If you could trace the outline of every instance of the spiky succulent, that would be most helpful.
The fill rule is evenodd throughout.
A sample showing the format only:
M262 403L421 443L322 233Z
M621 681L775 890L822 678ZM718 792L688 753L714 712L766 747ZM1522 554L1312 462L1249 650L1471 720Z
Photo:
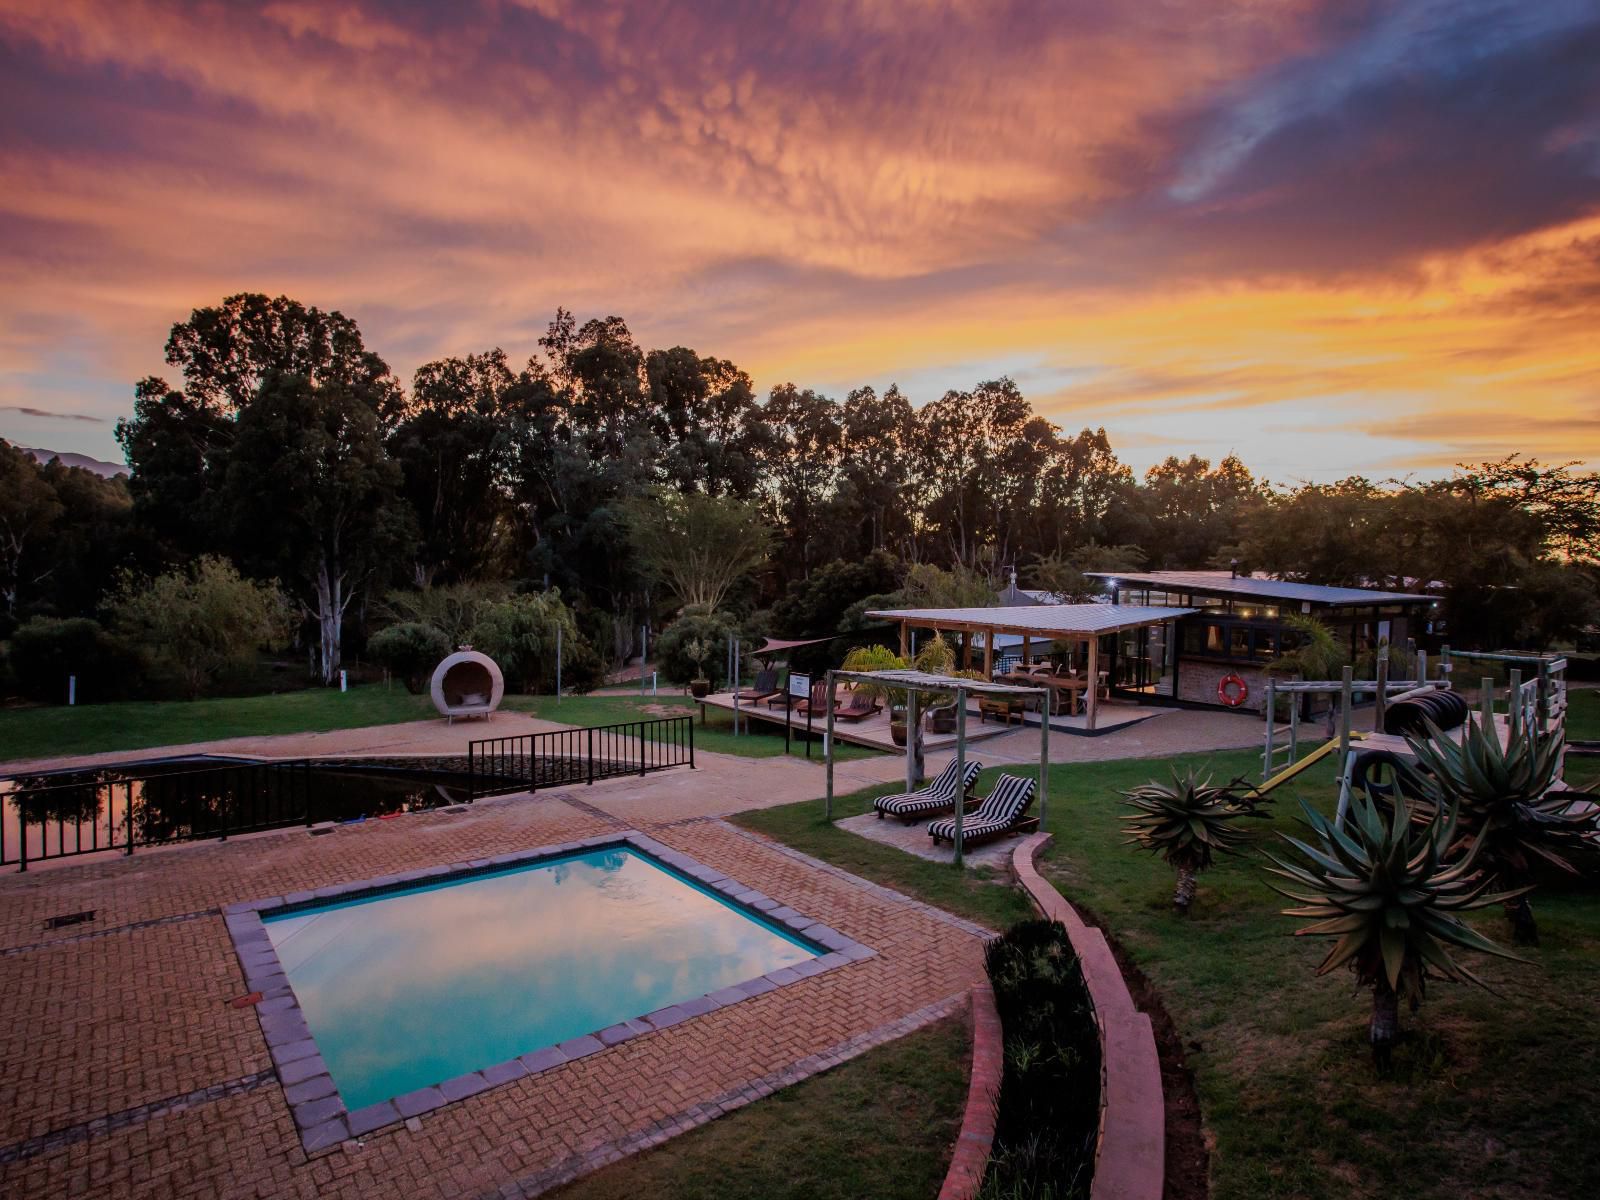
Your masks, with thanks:
M1297 905L1284 914L1313 920L1294 935L1337 938L1317 970L1319 976L1348 965L1360 983L1373 989L1374 1008L1369 1037L1382 1062L1398 1028L1397 999L1407 999L1414 1009L1423 999L1426 980L1431 977L1489 986L1450 954L1451 948L1467 949L1525 962L1464 923L1459 914L1504 902L1512 893L1490 894L1491 878L1478 867L1479 841L1452 857L1458 834L1454 813L1447 806L1415 821L1404 796L1396 794L1392 811L1384 811L1369 798L1356 796L1343 825L1301 802L1317 845L1281 834L1308 862L1303 866L1268 853L1273 872L1293 886L1270 885Z
M1458 742L1429 721L1426 737L1407 737L1420 774L1416 777L1430 804L1455 810L1461 843L1481 843L1480 864L1504 886L1531 883L1535 868L1542 863L1568 873L1577 874L1576 857L1594 851L1596 836L1595 815L1583 792L1554 789L1561 775L1564 740L1559 733L1543 736L1522 717L1520 706L1513 705L1504 745L1492 722L1469 719ZM1517 941L1536 945L1537 929L1530 905L1524 893L1507 906Z
M1210 867L1216 853L1234 853L1251 838L1248 832L1233 823L1256 812L1235 794L1242 781L1235 780L1225 785L1213 785L1209 776L1201 777L1193 767L1181 773L1174 767L1171 785L1153 781L1121 793L1125 802L1135 813L1124 817L1127 842L1159 855L1179 874L1173 904L1182 912L1187 912L1195 893L1197 873Z

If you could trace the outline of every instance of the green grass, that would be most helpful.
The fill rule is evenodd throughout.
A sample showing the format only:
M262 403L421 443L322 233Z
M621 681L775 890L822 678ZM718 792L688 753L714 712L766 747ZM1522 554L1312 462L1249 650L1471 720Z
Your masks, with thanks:
M1165 865L1122 844L1116 791L1166 773L1171 760L1126 761L1053 767L1049 827L1057 841L1043 868L1069 898L1099 918L1159 991L1186 1045L1212 1149L1211 1178L1213 1199L1410 1197L1456 1200L1463 1196L1591 1197L1600 1174L1600 1139L1573 1134L1594 1127L1600 1093L1600 898L1593 889L1541 889L1534 899L1544 941L1526 966L1472 955L1472 965L1502 993L1499 997L1463 985L1434 984L1419 1014L1403 1016L1408 1033L1392 1079L1376 1079L1365 1043L1366 1002L1346 973L1314 977L1326 943L1287 936L1297 923L1278 914L1284 902L1268 889L1259 855L1226 860L1204 876L1193 916L1179 919L1170 908L1173 877ZM1000 888L951 879L950 871L818 826L817 804L747 813L740 821L830 861L995 926L1019 910ZM1298 809L1293 788L1319 807L1333 804L1332 768L1318 766L1282 790L1262 834L1294 830ZM1217 777L1255 771L1260 758L1249 751L1211 756ZM1600 764L1574 759L1568 776L1579 784L1600 776ZM1509 934L1496 910L1474 922L1497 941ZM865 809L865 792L838 805L843 814Z
M17 759L139 749L235 737L325 731L408 721L436 715L427 696L412 696L402 688L367 684L342 694L336 689L313 689L267 695L186 701L128 702L71 707L20 707L0 710L0 758Z
M582 727L598 726L645 719L662 715L647 709L682 710L681 715L695 715L695 743L697 749L756 758L774 757L784 754L783 728L759 722L749 722L749 731L734 737L732 714L708 707L706 723L700 722L699 707L690 696L665 691L656 697L609 695L567 696L558 703L553 696L507 697L506 706L544 719ZM835 761L845 761L873 756L878 752L841 741L836 744ZM804 723L800 721L791 742L791 754L799 758L805 756ZM820 762L822 754L820 730L812 749L813 760Z
M558 1192L562 1200L639 1200L657 1197L679 1200L850 1200L926 1200L938 1193L964 1106L969 1045L963 1022L957 1018L935 1024L675 1139L654 1150L618 1162Z
M1569 740L1580 741L1600 740L1600 690L1588 689L1579 690L1575 689L1568 692L1567 733Z
M319 688L265 695L185 701L143 701L77 706L24 706L0 709L0 761L144 749L227 738L329 731L433 718L437 715L427 695L411 695L399 686L373 685L353 687L347 692ZM558 705L553 697L507 696L503 707L571 725L590 726L634 721L654 715L641 710L650 702L634 697L567 696ZM713 715L708 727L695 726L697 748L750 757L766 757L783 754L782 730L733 737L730 716ZM839 742L837 759L845 760L870 756L873 751ZM675 706L678 698L664 695L657 703ZM804 755L803 741L795 740L794 754ZM820 741L812 751L820 762Z

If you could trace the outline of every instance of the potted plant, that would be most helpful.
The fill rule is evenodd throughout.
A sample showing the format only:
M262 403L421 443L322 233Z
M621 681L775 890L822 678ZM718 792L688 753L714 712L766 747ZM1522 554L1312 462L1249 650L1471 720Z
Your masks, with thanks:
M907 737L907 693L904 689L888 688L875 684L863 683L857 685L858 690L884 701L889 711L891 735L895 745L905 747ZM907 669L907 664L901 657L881 644L852 650L844 659L841 670L857 672Z
M711 654L711 648L704 639L696 638L685 644L684 653L696 666L696 675L690 682L690 691L694 698L701 699L708 695L711 689L711 681L706 677L704 664Z

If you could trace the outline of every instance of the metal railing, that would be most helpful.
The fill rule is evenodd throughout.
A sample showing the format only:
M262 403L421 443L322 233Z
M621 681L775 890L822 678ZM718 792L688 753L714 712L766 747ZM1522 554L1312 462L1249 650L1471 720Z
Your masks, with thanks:
M676 766L694 767L694 725L691 717L675 717L471 741L468 748L468 786L470 798L602 780L627 775L639 775Z
M210 838L224 840L233 835L314 822L310 761L300 760L278 763L244 763L176 770L82 772L64 783L61 775L24 776L0 783L0 865L16 864L25 872L29 862L116 850L131 855L136 846Z

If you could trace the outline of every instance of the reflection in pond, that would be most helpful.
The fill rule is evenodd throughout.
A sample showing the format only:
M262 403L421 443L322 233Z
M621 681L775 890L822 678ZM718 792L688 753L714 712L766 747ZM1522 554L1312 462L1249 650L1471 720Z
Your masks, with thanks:
M466 776L450 773L373 768L323 767L302 762L277 764L190 759L72 772L25 776L0 781L0 862L18 862L25 826L29 860L126 846L130 832L137 845L280 827L306 821L308 810L312 822L357 820L464 802L468 796Z

